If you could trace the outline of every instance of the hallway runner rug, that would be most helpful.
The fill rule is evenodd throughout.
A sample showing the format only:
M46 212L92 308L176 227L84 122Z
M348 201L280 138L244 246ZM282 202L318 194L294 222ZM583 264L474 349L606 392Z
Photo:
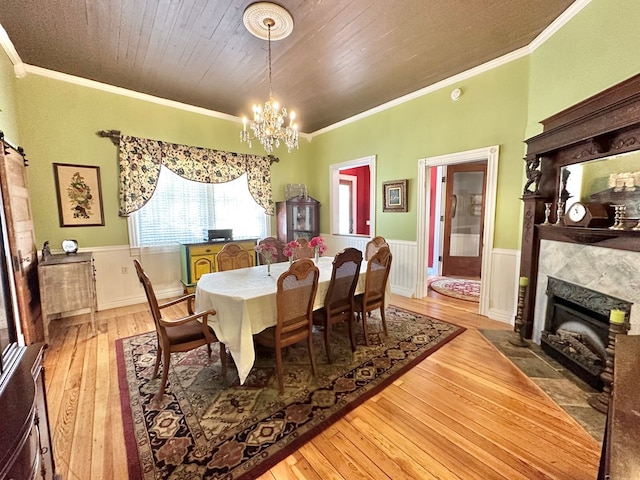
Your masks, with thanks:
M443 295L463 300L475 302L479 302L480 292L480 281L443 277L441 277L429 283L429 288Z
M379 313L368 318L370 346L365 346L360 322L356 328L357 352L351 351L346 324L336 325L332 331L332 364L327 363L323 345L323 331L314 328L314 348L317 359L317 376L311 375L306 341L291 347L284 356L285 372L285 394L278 394L274 355L271 349L258 349L255 364L244 385L240 386L231 360L226 378L222 378L216 344L210 360L204 347L185 353L173 354L166 393L161 401L153 400L159 386L159 378L152 378L157 346L155 331L117 340L116 349L122 411L130 478L135 480L184 479L249 479L257 477L291 454L309 440L461 333L465 329L390 305L386 310L388 337L383 336Z

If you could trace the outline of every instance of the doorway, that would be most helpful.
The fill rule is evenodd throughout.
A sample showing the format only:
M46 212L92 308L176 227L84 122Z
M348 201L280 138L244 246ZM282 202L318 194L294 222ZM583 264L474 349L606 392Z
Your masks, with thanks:
M440 216L443 220L443 235L442 250L439 256L442 260L441 270L442 276L472 279L481 279L482 245L484 198L487 162L481 161L449 165L446 169L444 211Z
M426 274L429 261L428 249L430 244L429 239L434 231L439 229L439 222L435 222L435 226L429 224L439 212L432 203L431 190L434 188L429 181L429 171L431 167L438 167L477 162L486 162L485 184L481 215L483 227L480 237L481 291L478 311L480 315L488 316L493 243L495 218L499 147L498 145L478 149L427 158L419 159L418 164L418 193L417 232L417 250L416 254L418 263L415 294L416 298L423 298L427 296L428 283Z

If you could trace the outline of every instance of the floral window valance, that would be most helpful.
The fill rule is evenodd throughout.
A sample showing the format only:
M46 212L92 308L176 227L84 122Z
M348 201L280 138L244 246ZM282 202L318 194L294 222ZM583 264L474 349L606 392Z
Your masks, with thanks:
M256 202L270 215L274 215L274 205L272 199L270 172L271 161L269 157L222 151L211 149L177 144L155 140L122 135L119 142L120 207L119 216L127 216L145 205L154 193L162 165L183 178L204 183L224 183L235 179L246 173L249 191Z

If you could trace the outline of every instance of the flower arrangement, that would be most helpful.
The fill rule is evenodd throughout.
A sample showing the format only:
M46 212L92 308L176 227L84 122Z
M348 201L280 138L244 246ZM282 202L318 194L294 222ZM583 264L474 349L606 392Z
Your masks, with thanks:
M292 260L295 251L299 246L299 244L295 241L290 241L284 246L283 251L284 256L285 256L291 260Z
M269 242L264 242L266 243L261 243L255 246L254 249L259 255L261 253L268 265L271 263L274 256L278 257L277 256L277 251L276 247L273 243Z
M316 256L322 255L322 254L326 252L327 248L322 237L318 236L315 237L314 237L309 241L308 245L316 250Z

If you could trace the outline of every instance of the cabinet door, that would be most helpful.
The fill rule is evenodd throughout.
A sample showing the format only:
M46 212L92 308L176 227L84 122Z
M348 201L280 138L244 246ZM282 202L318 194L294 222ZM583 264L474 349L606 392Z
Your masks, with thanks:
M195 284L199 280L202 275L214 272L215 270L215 255L211 254L201 255L191 256L191 275L190 282Z
M317 235L317 205L310 203L299 203L297 204L292 204L291 209L292 213L291 217L292 223L290 228L293 233L293 239L302 238L311 239L312 237Z

